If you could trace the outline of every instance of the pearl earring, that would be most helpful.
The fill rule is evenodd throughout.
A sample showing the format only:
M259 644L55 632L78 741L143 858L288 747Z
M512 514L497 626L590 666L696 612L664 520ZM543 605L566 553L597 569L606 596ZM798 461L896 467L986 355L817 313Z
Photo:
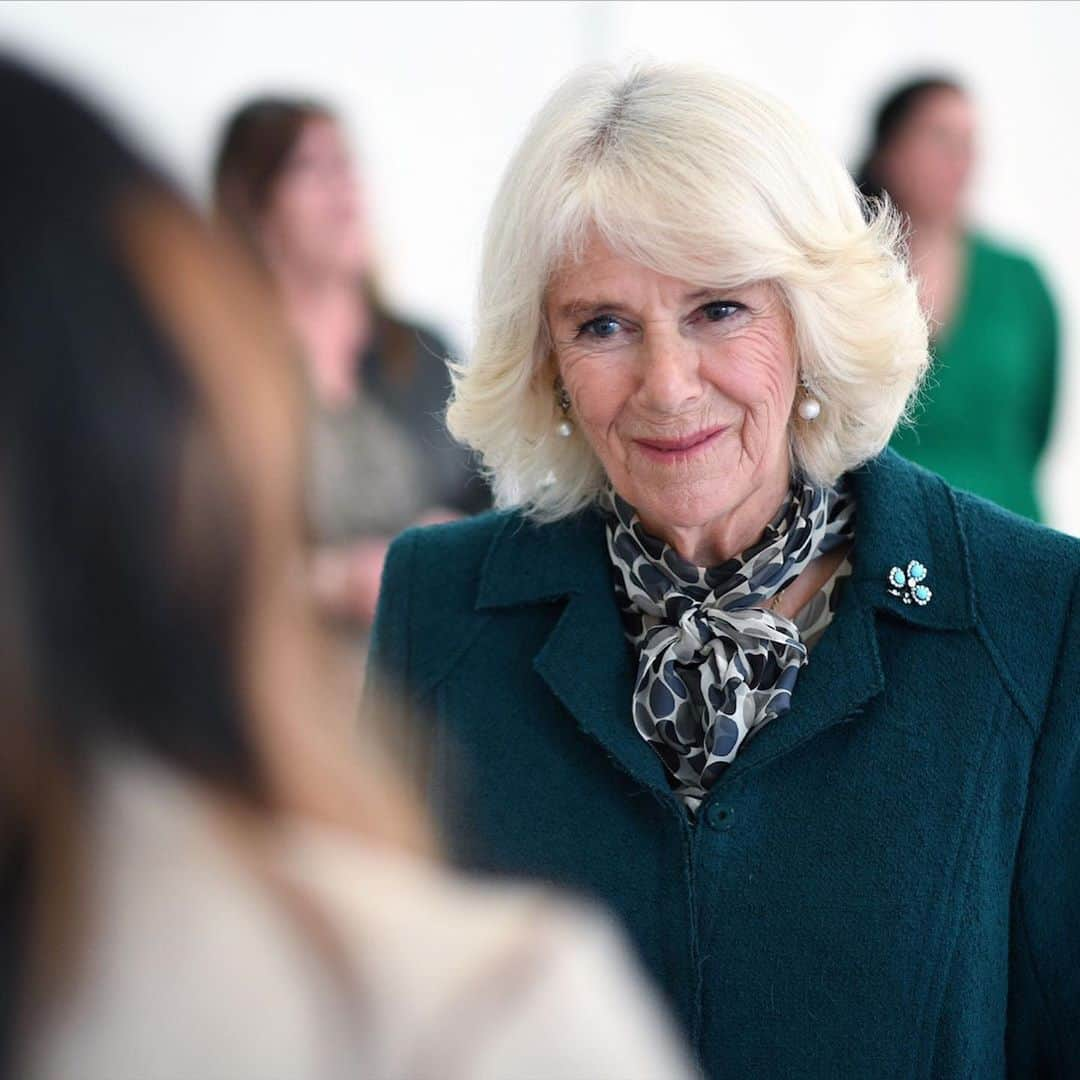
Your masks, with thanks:
M573 434L574 426L569 417L569 412L571 405L570 397L560 377L555 382L556 402L563 415L561 420L556 427L556 433L563 438L568 438Z
M811 422L818 418L822 408L820 400L812 394L804 379L801 384L804 395L798 406L798 413L801 418L807 422Z

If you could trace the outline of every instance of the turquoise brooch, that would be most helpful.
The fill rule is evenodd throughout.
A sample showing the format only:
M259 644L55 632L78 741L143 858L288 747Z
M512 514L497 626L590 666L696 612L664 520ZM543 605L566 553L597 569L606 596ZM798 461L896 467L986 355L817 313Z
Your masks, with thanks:
M897 566L892 567L888 576L889 594L902 600L904 604L915 604L923 607L929 603L933 595L932 591L925 582L928 573L926 566L917 560L913 560L908 563L906 571Z

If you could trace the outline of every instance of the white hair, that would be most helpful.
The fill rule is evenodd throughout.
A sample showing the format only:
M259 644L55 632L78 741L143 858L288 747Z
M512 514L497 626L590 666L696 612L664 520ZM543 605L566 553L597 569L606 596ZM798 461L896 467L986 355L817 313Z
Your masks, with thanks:
M500 505L522 505L532 517L549 521L577 511L594 499L605 484L604 470L579 430L561 439L551 344L544 317L545 294L554 271L579 256L592 230L617 252L659 272L706 287L725 288L768 280L777 286L793 317L800 378L822 403L821 416L810 423L793 414L789 429L794 462L806 477L828 485L884 448L913 395L928 362L927 326L905 260L898 216L885 202L864 203L843 166L787 107L756 88L696 67L638 64L625 76L608 67L586 67L563 84L538 113L503 177L486 231L472 354L466 363L453 366L454 394L446 416L451 433L479 453Z

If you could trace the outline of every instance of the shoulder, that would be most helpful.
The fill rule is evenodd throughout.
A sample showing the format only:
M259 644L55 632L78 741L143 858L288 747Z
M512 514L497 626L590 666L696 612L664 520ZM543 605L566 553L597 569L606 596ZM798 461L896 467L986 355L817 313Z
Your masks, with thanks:
M969 233L969 242L972 250L979 259L994 264L999 267L1023 270L1033 270L1035 265L1031 257L1020 249L980 230L974 230Z
M525 526L524 520L518 511L490 511L475 516L437 525L413 527L400 534L390 545L385 566L381 596L391 600L401 600L408 593L423 595L426 603L439 607L471 608L474 604L485 561L493 542L503 534Z
M490 512L448 524L408 530L392 543L386 560L372 640L371 666L421 695L451 669L483 626L501 610L543 604L574 593L605 587L609 574L601 516L591 509L552 523L534 523L520 509ZM434 640L445 646L433 651L427 644Z
M448 361L451 357L451 350L442 336L429 326L418 323L383 308L377 308L373 340L364 358L364 377L366 385L387 402L413 415L415 419L438 424L450 389Z
M445 336L428 323L398 316L393 316L395 320L404 332L408 333L416 343L418 348L430 358L443 363L452 358L452 351Z
M556 947L568 940L578 941L585 927L611 940L615 934L597 914L537 887L511 884L490 885L444 867L423 856L373 847L357 836L335 827L296 821L288 827L281 860L286 873L315 896L336 925L362 930L365 941L363 965L387 991L402 990L418 972L427 971L427 992L439 997L470 983L498 957L526 959L530 940L545 938ZM433 955L442 958L436 970L428 962ZM364 889L356 890L356 879L363 879Z
M398 1058L401 1076L441 1076L444 1056L451 1045L470 1065L469 1075L517 1077L567 1075L684 1076L684 1066L671 1031L614 925L598 913L532 887L482 884L419 859L365 849L352 838L328 838L324 829L295 847L296 868L356 950L353 959L379 993L385 1027L375 1033L381 1044L376 1053L386 1062ZM356 890L356 873L363 875L364 889Z
M1003 279L1012 285L1049 297L1049 293L1043 274L1034 258L1030 254L977 230L968 236L974 256L984 267L990 268L996 278Z
M369 689L377 681L386 681L398 696L408 687L419 694L436 667L444 666L453 647L431 650L422 643L434 641L445 643L467 639L478 622L476 599L487 553L493 541L514 517L510 514L494 511L446 524L409 528L392 541L384 564L368 659ZM453 626L453 638L447 637L447 626Z
M974 605L978 621L1019 686L1024 687L1036 716L1044 711L1055 667L1065 639L1076 630L1076 597L1080 584L1080 540L1030 521L974 495L949 488L965 543Z
M98 779L98 798L89 825L89 894L93 896L78 977L29 1048L26 1074L39 1079L77 1076L86 1080L109 1080L118 1076L197 1077L213 1080L313 1076L320 1058L323 973L317 956L304 943L247 864L238 857L206 798L170 770L143 760L109 761ZM259 1039L252 1039L245 1018L259 1017Z
M1021 516L975 494L957 488L937 474L889 449L851 474L860 510L875 520L871 523L891 544L901 532L913 541L925 539L931 547L957 551L958 559L949 561L953 572L969 587L977 607L984 613L1016 610L1016 603L1026 596L1036 600L1072 587L1080 569L1080 540Z
M1012 513L980 497L956 489L939 476L889 451L851 474L857 501L856 554L864 563L856 572L878 602L917 628L978 633L1001 678L1033 727L1038 727L1046 711L1057 664L1077 620L1074 598L1080 588L1080 541ZM925 607L903 606L882 594L880 583L898 552L925 552L932 577L933 602Z
M1080 540L1020 516L976 495L949 487L949 491L966 544L973 587L979 609L986 614L1016 612L1018 605L1028 604L1045 614L1061 611L1059 601L1066 601L1080 574Z
M496 584L508 578L531 582L540 574L580 560L583 553L595 550L598 516L588 511L559 521L541 524L532 520L520 509L496 510L444 524L407 529L390 546L383 586L391 590L409 584L427 594L428 589L437 586L436 603L475 604L482 582L493 579ZM542 584L535 584L538 598L545 592ZM556 595L560 589L554 585L550 595Z
M489 554L498 538L526 526L521 515L513 511L492 511L450 523L407 529L391 543L384 566L368 660L369 672L388 681L399 693L406 687L419 696L450 667L487 620L487 614L479 610L478 599ZM441 642L439 649L428 648L428 642Z
M444 336L429 324L411 319L392 312L383 312L382 317L382 332L384 336L394 338L412 348L416 363L421 370L431 370L445 372L448 360L453 359L453 352Z

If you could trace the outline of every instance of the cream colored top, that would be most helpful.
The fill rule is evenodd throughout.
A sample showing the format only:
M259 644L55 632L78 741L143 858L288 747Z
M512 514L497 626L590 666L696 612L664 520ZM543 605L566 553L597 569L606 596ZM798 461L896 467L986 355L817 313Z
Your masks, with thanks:
M409 857L381 853L349 834L310 824L285 825L268 859L274 886L233 850L197 790L158 767L128 760L106 767L92 839L95 871L88 948L78 982L66 1001L39 1025L20 1075L30 1080L452 1080L678 1080L692 1075L675 1037L607 920L538 891L476 884Z

